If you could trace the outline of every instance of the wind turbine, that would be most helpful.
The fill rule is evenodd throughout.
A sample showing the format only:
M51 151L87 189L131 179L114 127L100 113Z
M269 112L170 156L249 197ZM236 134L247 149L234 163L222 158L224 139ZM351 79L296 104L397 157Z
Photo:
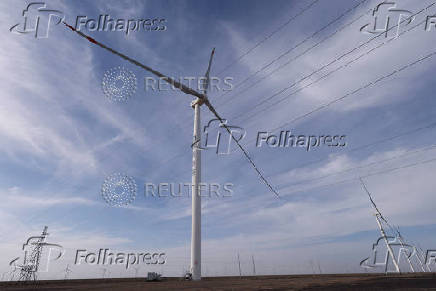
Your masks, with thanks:
M67 280L69 275L72 271L69 267L69 265L68 263L65 269L64 268L65 274L65 275L64 279Z
M249 154L234 136L230 128L226 124L224 120L212 105L206 95L209 83L209 74L212 60L214 53L214 49L212 50L206 75L206 83L202 94L152 68L137 61L111 48L78 30L65 22L63 22L67 28L76 33L81 37L98 46L151 73L160 78L184 93L198 98L190 104L194 110L194 128L192 150L193 148L192 184L192 225L191 248L191 275L193 280L201 280L201 202L199 190L199 186L201 179L201 175L200 120L200 105L205 104L211 113L220 121L222 125L230 135L251 165L254 170L258 175L261 180L276 197L280 197L278 193L257 167L252 158Z
M102 272L103 270L102 274L102 278L105 278L106 274L109 274L111 272L106 269L108 268L101 268Z
M135 278L139 277L137 276L138 274L138 270L139 272L140 267L134 267L135 271Z

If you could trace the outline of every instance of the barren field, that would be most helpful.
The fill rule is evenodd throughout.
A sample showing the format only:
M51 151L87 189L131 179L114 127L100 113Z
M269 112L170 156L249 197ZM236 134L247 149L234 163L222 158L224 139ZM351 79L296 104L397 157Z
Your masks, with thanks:
M428 274L415 274L398 275L370 274L314 275L259 276L247 277L215 277L205 278L199 282L184 281L177 278L165 278L160 282L146 282L143 278L123 279L104 279L72 280L64 281L60 280L46 281L40 281L37 285L33 284L24 284L16 282L5 282L0 284L0 290L105 290L109 290L113 291L118 290L436 290L436 273Z

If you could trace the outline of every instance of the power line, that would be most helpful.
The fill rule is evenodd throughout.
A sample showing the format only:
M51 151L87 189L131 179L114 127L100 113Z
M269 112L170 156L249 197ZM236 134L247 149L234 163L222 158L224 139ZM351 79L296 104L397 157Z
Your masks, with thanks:
M309 78L320 71L342 59L347 56L381 36L393 29L397 27L410 18L414 17L433 6L436 4L434 1L433 3L422 9L408 18L404 19L399 23L389 28L385 32L378 34L343 54L309 74L288 86L277 92L271 96L266 99L270 99L277 95L278 95L293 87L297 84ZM360 16L356 19L337 30L332 34L314 45L299 55L289 60L288 62L284 63L272 71L261 78L255 83L251 86L240 92L239 94L243 93L259 84L263 80L277 71L286 66L299 57L320 44L344 28L350 25L362 17L369 12L366 12ZM226 103L230 101L224 102Z
M217 117L226 130L230 135L232 139L236 142L237 145L243 153L252 166L259 176L264 183L270 190L273 193L278 197L280 197L278 193L266 179L264 176L257 167L247 151L245 150L239 142L239 140L234 137L231 130L230 129L224 121L224 119L219 116L219 115L214 108L210 105L208 107L213 114Z
M315 32L311 35L307 37L303 40L286 51L278 56L255 72L251 74L246 78L242 81L235 85L234 87L238 87L262 71L269 67L277 61L291 52L327 28L339 20L362 4L368 0L363 0L356 5L346 11L336 18L331 21L320 29ZM340 31L353 23L371 11L370 9L355 20L342 27ZM340 30L338 30L327 38L323 39L318 45L326 40L336 34ZM300 57L306 53L315 47L312 47L308 50L307 50L302 54L295 58L296 59ZM231 92L229 90L228 92L221 94L219 98L226 95ZM234 99L230 99L225 103L229 102ZM224 104L218 105L220 106Z
M215 117L219 119L221 123L236 143L256 172L259 176L262 182L278 197L280 197L278 193L272 186L265 177L260 171L248 153L234 136L229 128L225 123L222 117L218 113L204 94L199 93L194 90L175 80L125 55L97 41L91 37L77 30L73 27L65 22L63 22L65 25L80 36L86 39L90 42L97 45L106 50L120 57L133 64L150 72L164 80L180 90L186 94L192 95L198 97L208 108L212 112Z
M302 190L296 190L289 192L287 192L287 194L300 193L310 191L315 189L333 186L350 182L358 180L361 178L365 178L378 175L387 173L395 171L420 165L429 163L436 162L436 158L432 158L432 159L422 161L397 167L379 171L377 172L370 173L359 178L354 178L343 180L328 184L321 185L309 188ZM287 196L281 196L282 198Z
M326 37L317 42L297 55L293 57L273 70L263 76L257 80L248 87L238 92L238 95L242 94L255 87L259 84L264 80L276 72L295 61L320 45L327 40L331 38L341 31L353 24L371 11L371 9L364 13L359 16L355 19L336 30L332 33ZM230 102L235 99L231 99L223 102L222 106L223 105ZM303 80L308 78L312 75L318 71L315 71L310 75L303 79ZM329 64L324 67L326 67L332 64ZM283 90L279 93L284 92ZM318 70L322 70L324 68Z
M436 127L436 122L432 122L431 124L425 125L426 126L416 128L408 131L375 141L371 143L356 147L353 148L347 151L348 153L358 151L372 146L375 145L396 139L400 137L406 136L423 130L428 129L435 127ZM305 167L312 164L318 163L331 158L339 155L343 153L342 152L338 152L330 155L326 158L323 158L297 165L296 168Z
M266 36L260 41L241 55L231 63L224 67L217 75L220 75L228 69L237 63L247 55L266 41L276 33L278 32L293 21L294 20L308 10L320 0L314 0L307 6L301 10L295 15L290 18L284 23L278 27L276 29Z
M423 24L427 19L419 23L407 30L398 35L397 37L388 39L388 40L379 44L375 47L369 50L350 60L349 61L333 70L317 79L294 91L282 98L277 101L272 103L266 107L242 120L244 121L248 120L257 115L286 100L293 95L300 92L337 72L349 66L353 63L365 56L366 56L387 44L395 40L399 39L399 37ZM263 100L250 109L245 111L233 119L235 120L242 117L242 116L258 107L267 101L272 99L284 91L283 90L278 93L274 94L267 98ZM290 86L292 87L301 82L299 81ZM285 91L290 88L289 86Z
M333 64L379 37L383 34L381 33L363 43L349 51L307 75L301 78L297 81L261 101L252 108L235 117L235 119L240 118L246 114L269 100L270 100L291 88L300 83ZM363 54L357 58L338 68L332 71L318 79L288 95L277 102L244 119L244 121L249 119L258 114L285 100L292 95L297 93L318 82L324 79L343 68L348 66L355 61L395 39L393 38ZM329 36L325 38L296 57L290 60L265 76L258 80L258 81L255 85L276 71L299 57L326 40L330 38L338 32L356 21L368 13L371 9L360 16L342 27ZM387 29L386 32L391 30L398 26L403 22L408 20L409 18L414 17L419 14L435 5L436 2L435 2L422 9L408 18L403 20L398 24ZM425 19L424 21L403 32L399 36L410 31L426 21ZM239 93L242 93L253 87L252 85ZM222 105L235 99L230 99L221 104ZM226 95L224 94L220 96Z
M395 70L392 72L362 86L340 97L326 103L306 113L295 118L290 121L283 124L273 129L269 130L271 132L293 123L310 115L328 107L349 97L357 93L362 90L375 85L379 82L402 71L407 69L431 57L436 54L436 51L433 52L422 57L400 68ZM249 141L253 141L257 139L253 139Z
M303 119L312 114L322 110L349 97L359 92L364 89L371 87L375 85L381 81L396 74L405 70L435 55L436 51L434 51L402 67L395 70L390 73L383 76L356 89L338 98L332 100L312 110L293 119L271 130L271 132L293 123L301 119Z
M423 130L430 129L436 127L436 122L432 122L432 123L416 128L391 136L381 139L372 142L367 144L352 148L346 151L346 153L349 153L361 150L379 144L394 140L395 139L413 134L419 132ZM307 166L321 162L330 159L339 155L343 154L343 152L338 152L330 154L328 157L298 164L294 168L308 167ZM158 168L162 167L166 163L172 160L184 155L184 153L181 153L170 158L160 164ZM272 176L267 177L271 178Z
M387 162L390 161L412 154L415 154L421 152L432 150L436 148L436 144L424 148L412 150L409 150L401 154L388 158L376 161L363 165L349 168L339 171L321 176L309 179L298 181L298 182L286 185L287 187L291 186L295 186L301 184L306 184L314 181L321 180L328 177L352 171L358 169L360 169Z

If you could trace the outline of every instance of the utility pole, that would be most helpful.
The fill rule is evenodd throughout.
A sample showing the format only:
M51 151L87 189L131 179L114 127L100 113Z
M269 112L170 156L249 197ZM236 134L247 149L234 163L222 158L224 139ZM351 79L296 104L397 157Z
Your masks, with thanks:
M192 280L201 280L201 195L200 191L201 175L201 133L200 110L200 106L204 103L204 99L207 98L207 93L209 82L209 75L215 48L213 49L210 58L207 70L205 76L206 82L204 86L203 93L204 98L198 98L191 103L194 110L194 119L193 142L192 146L193 154L192 177L192 226L191 249L191 266Z
M311 258L310 263L312 271L313 276L315 274L315 270L313 261Z
M69 275L69 273L73 272L72 271L69 267L68 263L65 270L64 269L65 273L64 279L67 280Z
M135 271L135 278L139 277L138 276L138 272L140 268L141 267L134 267Z
M255 264L254 257L252 254L251 258L252 257L253 271L253 276L257 275L256 274L256 269Z
M106 278L105 277L107 270L106 268L102 268L103 273L102 274L102 278Z
M241 267L239 254L239 252L237 256L238 260L239 271L240 279L242 276Z
M322 274L322 271L321 266L319 260L317 260L318 270L319 268L319 273Z

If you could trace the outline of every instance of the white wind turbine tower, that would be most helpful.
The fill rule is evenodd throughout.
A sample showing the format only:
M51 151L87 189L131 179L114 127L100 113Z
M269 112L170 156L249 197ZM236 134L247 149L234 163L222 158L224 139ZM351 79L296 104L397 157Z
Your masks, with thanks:
M200 106L204 103L203 99L198 98L191 103L191 105L194 109L194 118L193 141L192 148L193 152L192 179L192 223L191 246L191 272L193 280L201 280L201 193L199 193L199 185L201 182L201 147L200 149L201 138ZM210 58L207 70L205 76L206 81L203 93L207 99L207 93L209 82L209 76L212 60L214 54L214 50L213 48Z

